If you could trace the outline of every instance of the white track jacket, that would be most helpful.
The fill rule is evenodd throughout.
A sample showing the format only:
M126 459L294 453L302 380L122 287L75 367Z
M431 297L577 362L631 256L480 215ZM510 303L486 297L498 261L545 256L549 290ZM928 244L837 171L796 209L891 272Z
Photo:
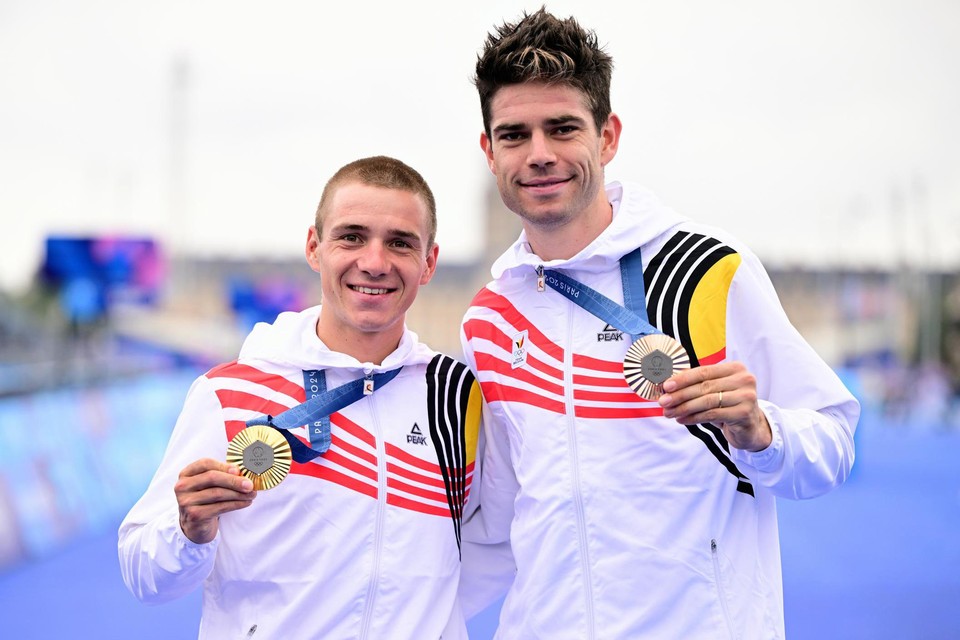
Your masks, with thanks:
M725 233L679 217L640 187L612 182L606 190L615 212L611 226L574 258L543 263L521 238L492 266L494 280L477 294L463 320L462 335L465 358L479 380L487 408L480 512L465 525L463 592L468 616L488 602L473 584L494 575L492 545L509 539L517 569L502 609L498 639L745 639L768 640L784 636L781 572L775 498L813 498L841 484L851 471L859 403L791 325L761 264L749 250ZM619 258L640 246L649 321L684 344L693 366L739 360L756 376L760 404L774 432L771 446L757 454L732 449L714 424L685 426L663 416L659 405L636 396L623 379L622 361L632 339L550 288L538 293L536 267L554 268L623 304Z
M203 586L203 599L199 638L248 640L269 639L462 639L467 635L456 594L460 564L459 546L461 513L470 490L479 427L480 393L467 367L420 344L414 332L406 331L399 347L373 373L404 367L394 380L331 416L332 446L325 454L305 464L294 462L290 473L278 487L259 492L250 507L221 516L217 538L208 544L193 544L181 532L173 487L182 468L202 457L224 460L228 441L249 419L265 414L274 415L305 401L303 370L324 370L328 389L364 376L364 365L349 356L328 350L315 335L319 306L300 313L282 313L273 324L258 324L247 339L237 361L217 367L194 381L158 471L146 492L123 521L119 533L119 558L124 581L137 597L148 604L168 601ZM293 430L306 443L305 427Z

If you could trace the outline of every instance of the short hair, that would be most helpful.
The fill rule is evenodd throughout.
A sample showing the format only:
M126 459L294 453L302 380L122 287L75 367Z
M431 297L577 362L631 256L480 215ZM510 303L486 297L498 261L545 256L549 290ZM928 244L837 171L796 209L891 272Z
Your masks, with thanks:
M504 86L534 81L569 85L581 91L585 96L598 131L602 129L611 112L610 89L613 59L599 47L595 31L583 29L573 17L560 20L542 8L532 14L524 13L522 19L514 23L505 23L487 36L483 50L478 56L474 81L479 93L485 132L490 136L491 104L497 91Z
M428 236L427 250L434 245L437 229L436 205L434 196L429 186L420 173L401 161L391 157L381 155L358 159L343 166L329 179L324 188L316 211L315 224L318 233L322 238L322 227L326 211L337 189L345 183L356 182L366 185L409 192L421 196L428 208Z

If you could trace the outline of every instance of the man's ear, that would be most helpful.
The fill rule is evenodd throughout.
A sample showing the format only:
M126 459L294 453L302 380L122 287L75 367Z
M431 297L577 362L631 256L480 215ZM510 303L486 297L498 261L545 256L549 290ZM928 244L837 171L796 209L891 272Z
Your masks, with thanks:
M311 225L308 230L305 251L305 255L308 263L315 272L320 272L320 266L318 253L320 242L320 237L315 226Z
M426 285L432 278L436 271L439 247L436 241L427 253L425 260L426 266L420 280L420 285Z
M481 132L480 137L480 145L486 156L490 171L495 174L494 162L493 155L492 142L485 132Z
M615 113L611 113L600 132L601 144L600 155L601 165L605 166L612 161L617 152L622 128L622 124L619 118Z

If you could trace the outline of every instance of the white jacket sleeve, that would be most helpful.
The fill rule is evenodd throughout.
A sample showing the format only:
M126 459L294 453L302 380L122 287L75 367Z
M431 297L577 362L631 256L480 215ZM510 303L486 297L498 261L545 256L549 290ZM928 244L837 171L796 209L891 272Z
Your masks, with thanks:
M220 537L206 544L195 544L185 537L179 525L179 513L174 486L182 469L196 460L207 457L221 459L225 457L227 442L219 402L206 377L199 377L192 385L172 434L162 461L146 492L125 517L119 528L118 553L123 580L132 593L144 603L164 603L191 592L201 585L212 570Z
M461 541L461 572L459 598L464 615L468 619L483 611L505 594L514 580L516 568L510 545L510 530L514 512L514 504L519 487L510 458L508 440L505 433L499 429L492 412L484 401L482 429L478 445L477 464L469 502L465 510ZM464 351L472 370L476 372L472 352L464 340Z
M727 360L740 360L756 378L758 398L772 429L773 441L766 449L753 453L731 448L731 454L739 469L753 481L769 489L778 497L804 499L821 495L842 484L848 476L854 461L854 434L861 407L834 372L803 338L790 322L765 271L756 257L748 251L741 249L742 262L732 282L727 302Z

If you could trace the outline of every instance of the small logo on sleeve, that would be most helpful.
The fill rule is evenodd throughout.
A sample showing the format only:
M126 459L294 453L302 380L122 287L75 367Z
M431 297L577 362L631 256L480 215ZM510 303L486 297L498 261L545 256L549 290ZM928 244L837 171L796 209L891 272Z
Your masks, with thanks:
M511 367L515 369L526 364L527 356L527 349L528 331L524 330L513 336L512 341L512 354Z

